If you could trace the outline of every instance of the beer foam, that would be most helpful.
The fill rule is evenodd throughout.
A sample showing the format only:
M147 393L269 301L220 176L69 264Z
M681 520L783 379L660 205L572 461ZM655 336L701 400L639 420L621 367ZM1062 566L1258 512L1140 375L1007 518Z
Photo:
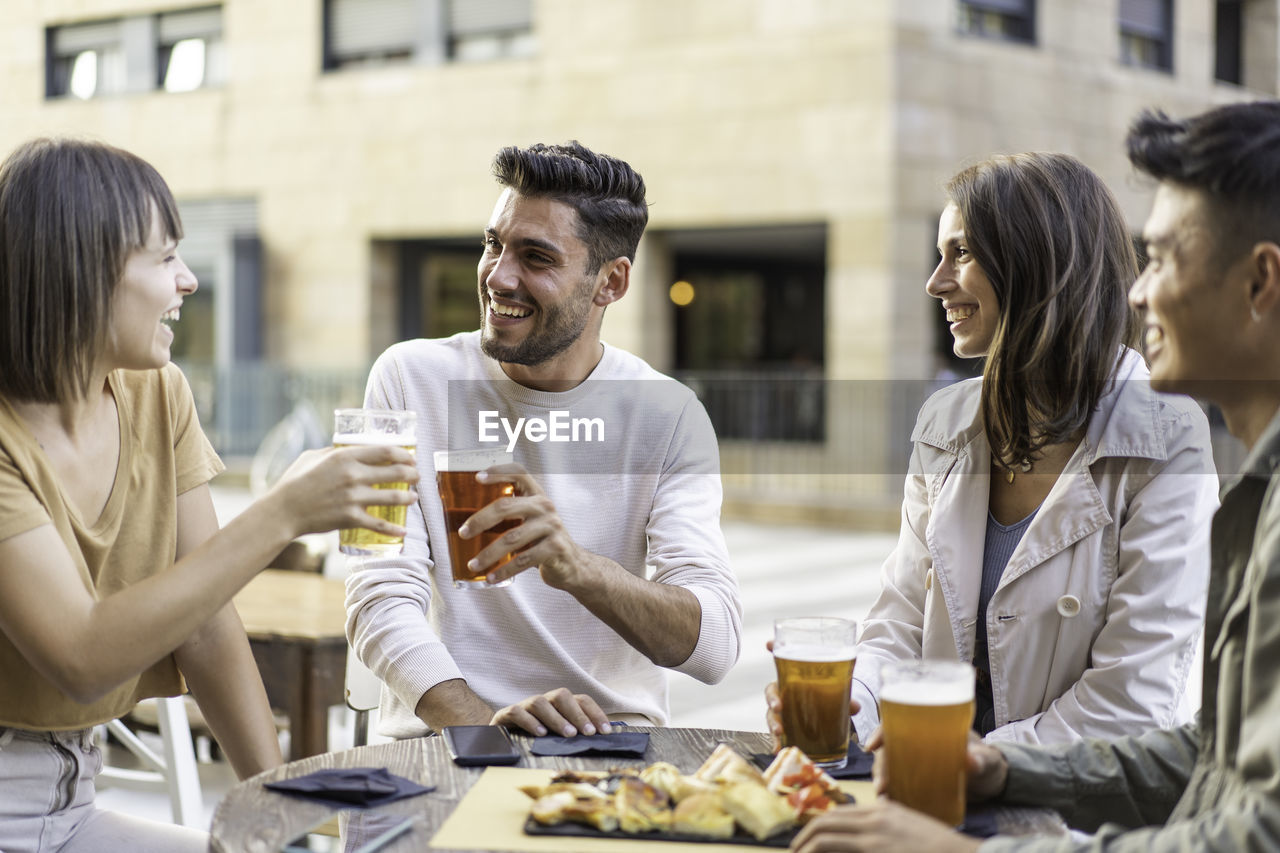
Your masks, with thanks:
M509 464L514 461L514 456L511 452L491 448L461 451L436 451L433 456L435 472L448 472L452 471L463 472L480 471L496 465Z
M412 433L399 435L382 433L340 433L333 436L333 445L382 446L404 447L416 445L416 436Z
M835 647L812 644L788 644L780 646L775 643L774 656L781 659L808 662L838 662L854 660L856 652L856 646Z
M879 698L882 703L886 701L902 704L924 706L953 705L972 701L974 697L974 686L972 681L919 680L890 682L883 685L880 691Z

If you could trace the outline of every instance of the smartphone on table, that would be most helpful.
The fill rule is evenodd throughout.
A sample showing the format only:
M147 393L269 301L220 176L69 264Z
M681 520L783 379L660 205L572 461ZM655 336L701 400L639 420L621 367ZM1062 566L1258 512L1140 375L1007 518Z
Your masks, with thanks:
M446 726L441 733L454 763L460 766L512 765L519 762L521 755L504 727L491 725Z

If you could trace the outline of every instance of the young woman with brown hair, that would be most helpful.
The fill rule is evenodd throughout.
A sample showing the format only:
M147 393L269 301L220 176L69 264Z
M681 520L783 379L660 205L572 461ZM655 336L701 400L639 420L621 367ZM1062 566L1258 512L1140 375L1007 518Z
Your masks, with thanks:
M95 142L37 140L18 148L0 167L0 447L0 849L7 851L204 851L205 834L114 814L94 806L94 778L101 763L91 728L127 713L141 698L177 695L188 686L240 778L281 762L272 716L232 596L296 536L349 525L403 534L365 511L367 504L409 504L413 493L374 489L375 483L419 479L412 457L398 448L333 448L304 455L259 501L219 531L207 482L223 468L200 428L188 384L169 358L173 321L198 282L176 253L182 227L171 191L152 167L132 154Z
M947 386L924 403L914 427L898 545L883 567L883 590L864 621L853 682L854 723L863 740L878 726L879 667L893 660L933 658L972 662L977 670L975 730L992 741L1055 742L1096 735L1131 734L1186 721L1191 713L1185 689L1202 623L1208 560L1208 522L1218 502L1206 417L1192 401L1153 393L1143 359L1133 348L1137 327L1125 291L1138 274L1134 250L1117 202L1098 176L1072 156L1036 153L994 157L953 177L938 232L939 263L925 287L947 314L957 356L986 359L982 377ZM777 690L770 689L770 724L777 735Z

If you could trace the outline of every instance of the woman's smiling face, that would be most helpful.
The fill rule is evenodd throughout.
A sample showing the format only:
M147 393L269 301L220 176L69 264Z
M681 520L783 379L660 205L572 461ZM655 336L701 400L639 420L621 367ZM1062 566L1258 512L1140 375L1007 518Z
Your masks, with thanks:
M962 219L956 204L947 204L939 220L937 248L942 259L926 284L926 292L941 301L954 341L953 350L957 356L968 358L982 357L987 354L994 339L999 318L999 303L992 284L969 250Z

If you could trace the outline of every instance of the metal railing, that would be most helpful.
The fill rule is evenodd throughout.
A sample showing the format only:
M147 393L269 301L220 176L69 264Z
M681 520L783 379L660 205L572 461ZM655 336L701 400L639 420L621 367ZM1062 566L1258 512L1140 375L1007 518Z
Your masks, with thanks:
M883 513L898 505L910 450L910 436L919 406L944 383L925 381L825 380L817 370L781 370L773 371L704 371L680 373L677 377L697 393L718 434L726 498L761 505L821 506L851 509L871 507ZM226 457L252 457L269 430L301 403L309 404L326 427L332 408L360 405L367 375L366 368L337 370L293 369L255 362L223 370L196 367L184 369L193 389L202 423L215 448ZM1224 476L1237 471L1244 452L1217 419L1213 422L1214 455Z
M227 369L202 366L182 366L191 386L203 428L217 451L225 457L251 457L270 429L288 415L295 405L305 402L311 405L329 428L332 409L347 406L359 406L363 399L368 368L331 370L313 369L293 369L262 362L237 364Z

